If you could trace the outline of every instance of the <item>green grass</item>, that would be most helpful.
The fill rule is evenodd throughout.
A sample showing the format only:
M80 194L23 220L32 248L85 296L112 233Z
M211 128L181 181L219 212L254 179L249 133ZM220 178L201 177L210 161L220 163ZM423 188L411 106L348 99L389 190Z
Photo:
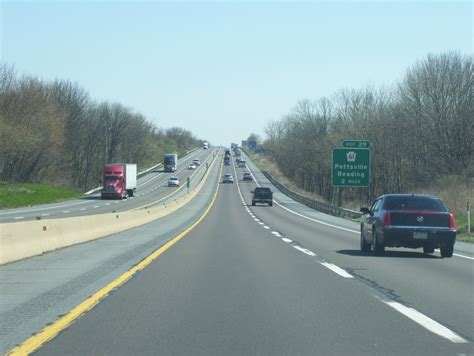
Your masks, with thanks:
M26 183L12 183L0 182L0 208L14 208L32 205L51 203L82 196L82 193L62 187L57 187L44 184Z
M457 240L465 242L474 243L474 231L472 215L472 210L471 213L471 235L468 235L467 213L460 214L456 214L457 234Z

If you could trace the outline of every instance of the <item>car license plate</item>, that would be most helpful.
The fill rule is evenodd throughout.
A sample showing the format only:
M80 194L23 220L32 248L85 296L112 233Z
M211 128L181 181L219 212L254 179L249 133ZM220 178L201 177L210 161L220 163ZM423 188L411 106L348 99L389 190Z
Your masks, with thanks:
M414 232L413 234L413 238L416 239L427 239L428 237L428 233L426 232Z

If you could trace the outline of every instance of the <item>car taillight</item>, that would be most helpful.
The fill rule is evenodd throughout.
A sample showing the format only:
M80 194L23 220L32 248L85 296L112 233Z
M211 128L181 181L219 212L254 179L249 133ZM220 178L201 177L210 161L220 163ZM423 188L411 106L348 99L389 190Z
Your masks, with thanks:
M390 228L390 212L386 212L384 216L384 229Z
M451 213L449 214L450 218L449 220L450 222L450 230L455 231L457 230L457 226L456 224L454 215Z

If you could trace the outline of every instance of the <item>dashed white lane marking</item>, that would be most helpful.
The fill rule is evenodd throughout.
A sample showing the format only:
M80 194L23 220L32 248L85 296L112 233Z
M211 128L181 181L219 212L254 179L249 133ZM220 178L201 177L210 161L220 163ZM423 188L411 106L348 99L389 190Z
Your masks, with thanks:
M412 308L407 307L397 302L393 301L381 300L385 303L402 314L411 319L423 327L434 333L451 341L455 343L467 343L467 341L457 334L451 330L432 319Z
M46 214L42 214L42 216L47 216L52 215L48 213L44 213Z
M69 211L63 211L64 214L71 212Z
M270 227L265 225L263 227L266 229L270 229Z
M24 219L24 217L22 216L18 217L14 217L13 219L15 220Z
M315 219L309 217L302 214L296 212L280 204L278 201L274 200L275 204L291 213L301 217L308 220L324 225L338 229L350 232L359 234L360 232L361 231L346 228L331 224ZM259 186L260 186L259 182L255 178L255 183Z
M93 206L93 208L99 208L99 206Z
M259 222L260 220L258 218L254 218L254 221Z
M86 208L81 208L80 211L82 211L86 210Z
M287 243L291 243L294 242L290 239L286 238L282 238L282 242L283 241Z
M345 278L353 278L353 276L348 273L343 269L334 264L325 262L321 262L321 266L322 265L336 273L341 276Z
M105 206L109 206L110 204L111 203L106 203Z
M260 221L259 220L258 224L263 225L264 225L264 223Z
M315 256L317 255L313 252L309 250L296 245L293 245L292 247L310 256Z

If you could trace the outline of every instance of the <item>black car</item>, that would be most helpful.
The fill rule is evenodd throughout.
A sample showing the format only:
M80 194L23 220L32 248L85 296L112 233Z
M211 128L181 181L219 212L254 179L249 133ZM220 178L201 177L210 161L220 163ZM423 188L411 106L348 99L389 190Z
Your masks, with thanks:
M243 175L243 180L245 181L249 180L247 181L253 181L253 177L251 173L249 172L245 172Z
M387 247L423 248L424 253L433 253L436 248L440 248L441 257L452 257L456 235L456 225L454 215L447 210L440 198L426 195L390 194L380 196L375 200L370 209L362 207L361 212L365 213L364 220L361 224L361 235L360 240L361 250L365 252L372 250L375 255L382 255Z
M257 187L253 190L255 191L250 191L253 193L252 202L252 206L255 206L257 202L260 203L266 203L270 206L274 205L273 204L273 192L267 187Z

